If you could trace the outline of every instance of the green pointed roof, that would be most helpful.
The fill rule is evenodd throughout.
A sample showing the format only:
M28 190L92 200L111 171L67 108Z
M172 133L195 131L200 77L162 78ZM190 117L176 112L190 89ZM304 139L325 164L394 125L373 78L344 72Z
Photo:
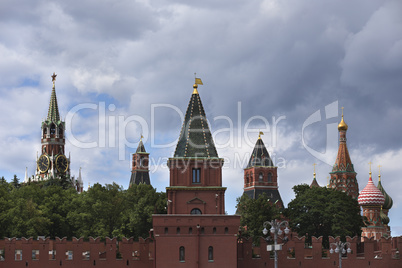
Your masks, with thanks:
M53 86L50 101L49 108L48 112L47 121L55 122L59 122L60 120L59 110L58 107L54 80L55 82L55 77L56 75L54 74Z
M379 175L379 181L377 187L382 193L385 198L385 201L382 208L387 210L391 209L393 205L393 201L392 199L386 192L382 185L381 180Z
M193 93L190 100L186 113L179 138L174 155L174 157L186 157L209 158L218 158L217 150L216 150L208 124L203 106L197 90L197 84L195 84Z
M142 141L142 139L141 139L137 148L136 153L147 153L145 149L144 145Z
M261 138L262 137L259 137L254 148L248 164L246 168L249 168L255 166L274 166L273 162Z

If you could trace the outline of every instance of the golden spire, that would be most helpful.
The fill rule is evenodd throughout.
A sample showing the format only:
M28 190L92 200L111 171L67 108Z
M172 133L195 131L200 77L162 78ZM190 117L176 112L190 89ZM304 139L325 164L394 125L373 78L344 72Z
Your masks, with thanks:
M202 81L201 79L196 77L196 73L194 73L195 77L195 84L193 85L193 89L194 89L192 94L198 94L198 89L197 91L198 85L203 85Z
M379 170L379 175L378 176L380 182L381 180L381 176L380 171L381 165L378 166Z
M330 186L329 181L329 176L327 176L327 188L331 187Z
M371 170L371 166L372 162L371 161L367 164L369 164L369 168L370 172L369 170L370 179L372 174Z
M265 134L261 131L259 131L259 134L258 139L261 139L261 135L263 135Z
M342 109L342 117L341 121L338 126L338 130L341 131L341 130L346 131L348 129L348 125L344 122L344 118L343 111L344 107L340 108Z
M315 166L318 164L314 163L313 165L314 169L314 173L313 174L315 180L316 177Z

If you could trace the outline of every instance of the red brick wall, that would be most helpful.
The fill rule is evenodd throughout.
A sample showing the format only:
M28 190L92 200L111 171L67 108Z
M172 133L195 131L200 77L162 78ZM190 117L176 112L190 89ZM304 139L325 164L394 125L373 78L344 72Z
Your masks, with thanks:
M140 239L137 243L130 239L123 239L123 241L117 243L116 239L111 239L107 238L106 241L91 238L87 241L74 238L71 242L64 239L49 240L51 239L39 240L27 239L23 238L18 240L14 238L10 239L0 240L0 250L4 250L5 259L0 262L0 268L9 268L28 267L32 268L69 267L75 268L86 267L98 267L102 268L111 267L115 268L124 267L140 267L149 268L154 267L153 253L154 249L152 240L148 239L146 240ZM15 250L22 250L22 260L18 261L15 260ZM38 260L32 260L32 250L39 250L39 256ZM48 252L52 250L56 250L56 256L54 260L50 260ZM67 259L66 251L73 251L73 260ZM121 259L116 259L116 254L118 244L122 257ZM86 260L82 253L87 251L91 252L89 258ZM139 251L139 257L133 257L132 255L136 250Z
M387 239L383 238L378 242L373 239L364 238L364 252L360 254L357 253L357 243L359 242L357 237L352 238L348 237L347 240L351 245L352 252L342 259L342 268L357 268L361 267L380 268L398 268L402 267L402 260L396 254L396 246L401 249L402 243L402 237L391 238ZM282 268L307 267L315 267L326 268L339 266L339 255L335 253L330 254L326 249L327 257L322 257L322 238L318 238L313 237L311 248L305 248L304 237L300 238L293 234L288 242L284 245L282 250L278 252L278 266ZM238 268L246 268L251 267L255 268L264 267L273 267L274 260L266 249L266 242L261 238L261 245L257 250L253 249L251 240L240 239L238 249ZM289 253L289 249L294 250L295 256L291 257ZM259 256L253 256L253 252L260 252ZM330 243L336 240L330 236ZM281 238L277 243L282 243Z
M240 223L240 216L228 216L222 215L218 216L206 215L153 215L154 234L156 242L156 267L237 267L237 234ZM179 256L179 251L180 247L184 247L185 251L185 261L180 263ZM208 248L213 246L213 261L208 260ZM189 233L189 228L192 228L192 233ZM164 232L167 227L167 233ZM177 232L179 227L180 233Z

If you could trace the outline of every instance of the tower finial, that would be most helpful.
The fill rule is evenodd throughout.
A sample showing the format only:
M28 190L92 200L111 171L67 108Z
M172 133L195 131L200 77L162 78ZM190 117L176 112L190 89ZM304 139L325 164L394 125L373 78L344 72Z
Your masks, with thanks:
M261 131L259 131L259 134L258 139L261 139L261 135L263 135L265 134Z
M381 172L380 168L383 166L379 165L378 164L379 172L379 176L378 174L379 181L381 181L381 177L380 170Z
M315 180L316 177L315 166L318 164L314 163L313 165L314 169L314 173L313 174Z
M197 91L198 85L203 85L202 81L201 79L196 77L196 73L194 73L195 77L195 84L193 86L193 94L198 94L198 89Z
M371 178L372 171L371 173L371 168L372 162L371 161L367 164L369 164L369 174Z
M330 186L329 180L329 176L327 176L327 188L331 187Z
M341 107L342 111L342 117L341 121L338 126L338 130L341 131L346 131L348 129L348 125L344 122L344 115L343 113L344 107Z
M55 83L57 75L56 73L55 75L55 71L52 76L50 77L52 77L53 87L54 89L55 87Z

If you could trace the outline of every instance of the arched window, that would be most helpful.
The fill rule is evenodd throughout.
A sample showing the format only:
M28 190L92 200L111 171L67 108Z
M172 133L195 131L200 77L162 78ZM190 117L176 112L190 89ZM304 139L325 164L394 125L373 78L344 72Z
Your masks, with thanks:
M178 234L179 236L180 232L180 227L177 227L176 234Z
M249 184L249 175L247 173L246 178L246 184Z
M193 231L192 227L189 227L189 234L192 234L193 232Z
M185 260L185 249L182 245L179 249L179 260L180 262L184 262Z
M259 181L262 182L263 180L263 174L261 171L259 174Z
M62 138L63 138L63 129L61 126L59 129L59 137Z
M50 135L55 135L56 129L55 124L52 123L50 127Z
M213 261L213 247L211 246L209 246L208 251L208 259L209 261Z
M228 227L225 227L225 234L228 234Z
M216 234L216 227L213 227L213 234Z
M167 234L168 234L168 227L165 227L164 233Z
M268 182L272 182L272 174L270 171L268 174Z
M202 214L201 210L197 208L195 208L191 210L190 214Z

